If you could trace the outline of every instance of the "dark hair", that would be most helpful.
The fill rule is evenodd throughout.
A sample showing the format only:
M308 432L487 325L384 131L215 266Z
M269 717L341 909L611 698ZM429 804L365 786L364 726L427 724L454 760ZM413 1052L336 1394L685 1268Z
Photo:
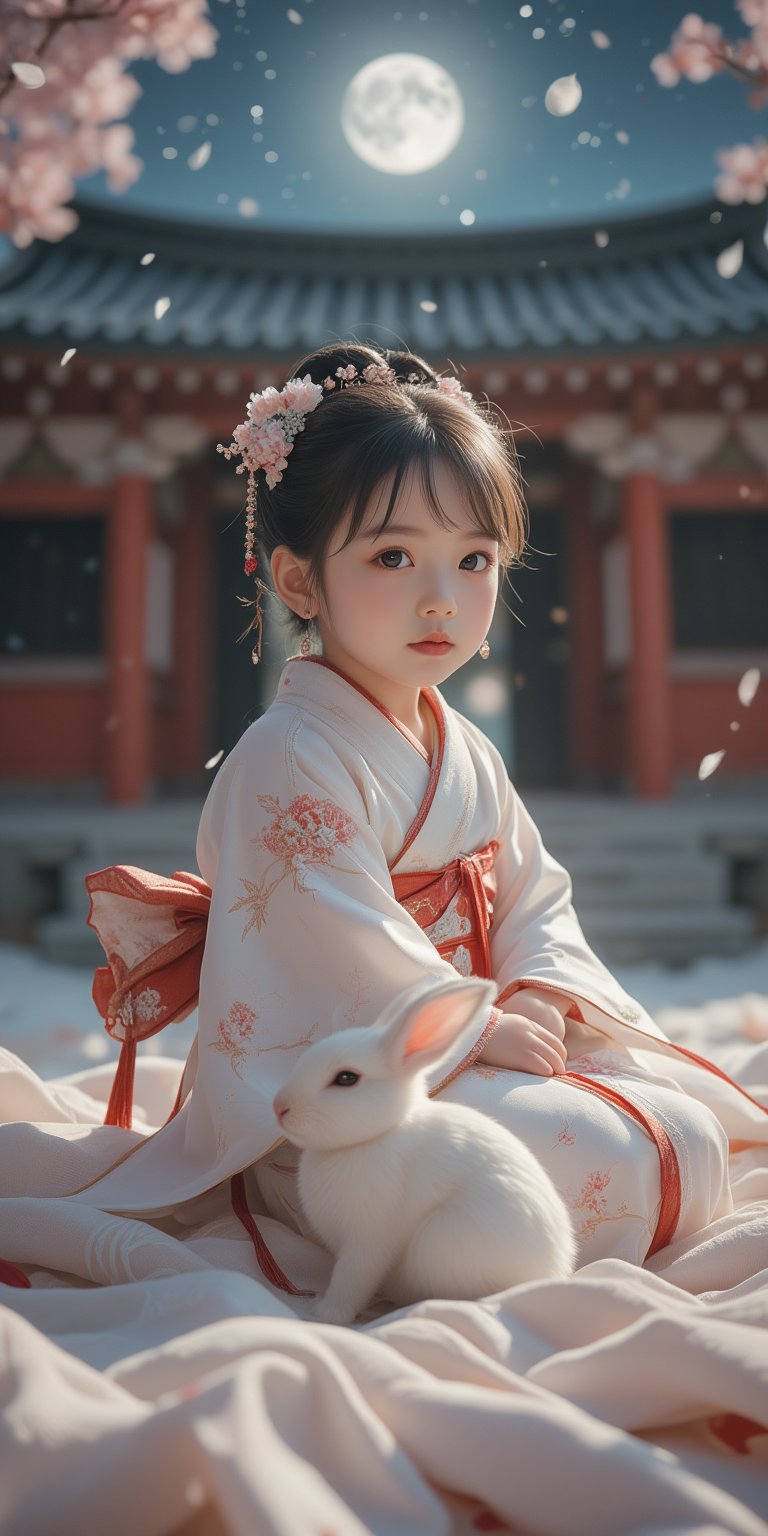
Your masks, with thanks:
M314 411L307 413L304 430L296 436L283 478L270 490L263 472L257 473L256 534L260 572L269 574L272 552L282 544L309 563L309 590L324 594L322 567L336 530L352 508L349 532L343 548L356 536L372 498L389 473L395 472L389 503L380 531L392 520L402 480L412 463L419 467L423 489L438 522L447 527L448 521L438 502L433 477L436 462L444 462L464 486L479 530L498 542L500 563L505 570L521 560L526 538L526 513L518 457L511 431L504 431L485 403L449 395L435 387L438 376L422 358L410 352L376 348L355 343L327 345L301 358L290 375L320 383L351 363L361 372L367 365L385 363L395 370L396 381L346 386L326 393ZM286 627L292 642L305 636L313 623L286 608ZM244 634L257 626L256 616Z

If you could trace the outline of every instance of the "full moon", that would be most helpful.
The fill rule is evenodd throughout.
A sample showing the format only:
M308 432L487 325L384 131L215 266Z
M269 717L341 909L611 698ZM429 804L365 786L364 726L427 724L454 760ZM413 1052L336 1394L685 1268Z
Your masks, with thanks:
M415 54L395 53L374 59L357 72L348 85L342 102L341 126L348 143L361 160L378 170L395 175L409 175L427 170L443 161L457 145L464 128L464 108L461 95L453 78L435 60Z

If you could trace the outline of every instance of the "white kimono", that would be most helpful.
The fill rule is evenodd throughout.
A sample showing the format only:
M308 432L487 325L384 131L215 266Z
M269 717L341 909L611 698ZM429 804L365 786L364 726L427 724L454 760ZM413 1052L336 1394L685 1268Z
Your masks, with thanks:
M318 1282L315 1244L297 1203L295 1149L282 1137L271 1103L295 1059L311 1041L353 1025L373 1025L391 998L454 974L487 974L498 984L496 1004L429 1079L430 1093L479 1108L522 1136L544 1162L574 1212L582 1263L610 1254L639 1263L665 1243L731 1210L727 1137L766 1144L768 1117L748 1095L674 1047L590 950L573 911L569 875L547 852L491 741L433 688L424 690L435 724L432 759L412 734L358 684L318 657L288 659L272 705L243 735L217 774L203 810L196 849L202 879L212 890L199 985L199 1025L173 1115L151 1136L106 1127L100 1175L71 1194L60 1175L50 1193L67 1194L66 1208L135 1215L158 1232L175 1233L222 1212L229 1196L253 1240L262 1274L279 1290L296 1294ZM477 1060L505 1005L514 1009L514 990L527 983L551 987L574 1000L567 1026L568 1074L550 1078L492 1068ZM146 987L132 996L136 1017L156 1009L157 993ZM122 941L105 920L99 928L109 954ZM128 963L152 947L146 937Z

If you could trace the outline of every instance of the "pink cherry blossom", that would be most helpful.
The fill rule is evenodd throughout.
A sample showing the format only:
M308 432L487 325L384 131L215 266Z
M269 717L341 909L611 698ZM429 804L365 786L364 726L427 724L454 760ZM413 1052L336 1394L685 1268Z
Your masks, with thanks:
M9 17L4 14L0 58L0 230L22 248L36 238L59 240L77 226L77 214L65 205L74 196L76 179L106 169L110 191L121 192L139 177L143 163L132 154L135 135L124 119L141 93L139 84L126 68L135 59L154 58L166 72L179 73L195 60L213 56L219 36L208 19L207 0L97 0L60 0L19 0ZM23 85L13 72L12 64L36 64L44 73L44 83L35 89Z
M751 28L763 26L768 26L768 0L736 0L736 7L740 14L744 24Z
M724 203L735 204L745 201L756 205L765 198L768 187L768 140L756 139L753 144L739 144L728 150L721 150L716 157L723 170L716 182L717 195Z
M672 38L668 52L657 55L650 63L661 85L674 87L683 76L695 82L704 82L725 66L717 56L722 52L723 34L719 26L705 22L696 13L689 13L683 19Z
M751 29L751 36L731 41L725 38L720 27L691 12L684 16L672 37L668 50L655 56L650 63L658 82L662 87L675 87L682 77L698 84L708 80L716 73L727 71L751 89L747 97L748 105L756 111L768 107L768 0L734 0L743 23ZM722 170L714 185L720 200L731 204L763 202L768 190L768 153L765 139L757 139L751 144L739 144L719 151L717 157Z

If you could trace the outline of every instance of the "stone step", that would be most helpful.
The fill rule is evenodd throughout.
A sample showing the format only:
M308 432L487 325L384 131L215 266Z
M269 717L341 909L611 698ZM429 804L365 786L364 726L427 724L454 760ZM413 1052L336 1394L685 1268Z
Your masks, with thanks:
M84 917L66 913L57 913L38 919L36 927L36 948L40 956L51 963L78 967L93 968L106 964L105 954L97 935L86 923Z
M577 910L587 940L607 965L652 962L686 965L704 956L735 956L746 951L755 938L756 921L752 913L743 908L711 905L694 908L656 907L600 907L582 903ZM97 967L106 963L100 942L83 917L70 913L60 913L38 920L37 941L41 956L54 963Z
M629 856L647 854L659 857L665 855L691 856L702 848L702 837L697 832L660 826L634 826L618 823L614 826L584 821L580 824L567 824L549 825L545 822L539 824L539 831L545 846L556 857L567 865L568 859L576 854L594 853L596 856L618 854Z
M588 906L604 905L609 901L632 907L652 905L664 908L684 904L696 906L724 904L728 898L728 872L723 860L714 855L700 854L656 854L618 855L613 851L603 854L576 854L566 864L572 879L576 911Z
M635 908L579 907L579 918L587 940L607 965L652 962L686 965L705 956L729 957L744 953L755 940L757 923L753 912L735 906Z

